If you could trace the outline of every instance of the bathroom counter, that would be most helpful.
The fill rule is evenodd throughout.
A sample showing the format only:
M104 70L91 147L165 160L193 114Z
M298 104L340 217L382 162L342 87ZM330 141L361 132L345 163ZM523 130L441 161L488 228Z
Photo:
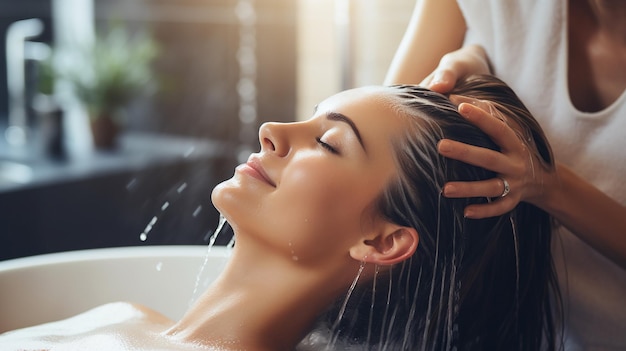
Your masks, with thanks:
M0 163L18 165L12 179L0 182L0 260L56 252L94 248L145 245L183 245L206 244L218 221L218 214L210 200L211 189L218 183L232 175L235 164L232 147L220 142L141 133L128 133L121 137L118 148L112 151L93 151L62 161L26 157L10 153L0 147Z
M0 194L9 191L16 191L28 188L45 186L53 184L67 182L124 171L140 171L151 166L176 162L191 162L196 160L228 157L229 149L225 143L208 140L203 140L181 137L148 133L125 133L120 137L117 147L111 150L91 150L74 154L63 159L56 159L42 156L42 152L26 151L5 146L0 147Z

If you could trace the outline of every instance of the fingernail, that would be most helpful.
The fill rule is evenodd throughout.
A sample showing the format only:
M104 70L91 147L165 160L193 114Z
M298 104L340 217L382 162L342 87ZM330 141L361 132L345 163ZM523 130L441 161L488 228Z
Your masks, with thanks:
M466 209L464 212L464 217L466 218L470 218L470 219L474 217L475 213L470 209Z
M437 84L445 83L444 78L444 72L442 71L436 71L431 82L430 86Z
M442 152L449 152L451 151L451 147L450 143L446 140L441 140L439 143L439 151Z
M463 117L468 118L470 113L472 109L471 104L467 103L462 103L459 107L459 111L460 113Z
M445 185L443 189L443 192L444 196L448 197L449 196L454 195L454 194L456 191L457 190L455 186L451 185Z

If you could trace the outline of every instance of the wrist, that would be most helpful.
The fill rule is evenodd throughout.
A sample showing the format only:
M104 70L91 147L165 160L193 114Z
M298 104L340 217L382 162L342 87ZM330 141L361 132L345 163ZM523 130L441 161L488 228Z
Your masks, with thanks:
M477 44L471 44L467 46L470 51L482 64L487 70L487 72L480 72L483 73L493 74L493 68L488 56L485 50L481 45Z
M560 164L558 162L552 170L542 172L541 179L534 192L534 195L526 201L534 205L551 214L558 210L560 201L560 197L563 191L564 184L562 180L562 173L566 168Z

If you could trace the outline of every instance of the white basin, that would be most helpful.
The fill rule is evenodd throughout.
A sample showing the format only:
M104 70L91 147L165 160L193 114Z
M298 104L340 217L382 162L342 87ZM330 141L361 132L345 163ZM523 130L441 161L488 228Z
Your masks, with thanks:
M192 302L222 270L230 251L224 247L213 247L207 256L207 246L144 246L85 250L28 257L0 262L0 332L62 319L108 302L125 301L140 303L158 311L175 320L181 317ZM201 276L200 271L206 258L207 263ZM196 290L196 280L199 286Z

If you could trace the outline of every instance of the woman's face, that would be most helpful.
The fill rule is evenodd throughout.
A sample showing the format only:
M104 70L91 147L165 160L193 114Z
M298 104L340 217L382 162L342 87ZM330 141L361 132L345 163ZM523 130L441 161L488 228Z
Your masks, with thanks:
M332 252L344 252L347 247L363 240L363 235L372 229L374 214L372 205L396 172L391 141L401 136L405 123L393 109L383 87L370 87L345 91L329 98L318 105L312 118L306 121L291 123L266 123L259 130L261 151L251 155L247 163L237 167L233 177L217 186L212 193L213 203L235 229L238 244L249 238L262 245L278 250L294 260L304 264L314 258L327 257Z

